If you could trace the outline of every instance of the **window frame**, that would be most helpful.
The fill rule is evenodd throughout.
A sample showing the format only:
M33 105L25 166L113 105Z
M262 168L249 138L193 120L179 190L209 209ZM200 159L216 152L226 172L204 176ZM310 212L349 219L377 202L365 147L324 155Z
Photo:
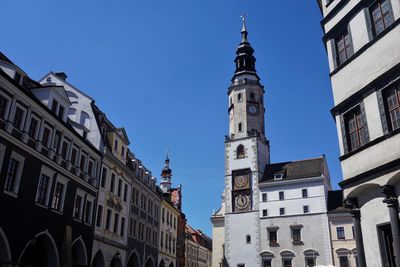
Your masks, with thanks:
M346 154L357 150L369 143L369 132L367 119L365 114L365 110L364 103L360 101L360 103L347 110L347 111L340 115L342 136L343 145L344 153ZM354 133L357 141L358 139L357 146L353 147L353 144L351 140L352 136L350 135ZM350 123L353 119L355 124L354 130L350 130ZM363 125L358 126L360 121ZM363 143L361 142L363 139Z
M74 220L81 221L83 220L83 210L85 202L85 193L81 189L77 188L75 195L73 208L72 211L73 212L72 216ZM78 198L78 196L79 196L81 200L80 204L78 218L76 215L76 202Z
M102 227L102 222L104 213L104 209L103 205L99 204L97 205L96 218L95 227L100 228Z
M8 161L7 175L5 181L4 190L3 188L4 193L8 194L15 197L18 197L18 194L21 181L21 178L23 170L25 158L21 155L17 153L14 151L12 151L9 162ZM14 179L13 186L13 190L6 190L6 185L9 178L9 172L10 164L12 159L17 160L18 164L16 172Z
M345 240L346 238L345 231L345 227L341 226L337 226L339 227L336 227L336 236L338 240Z
M29 121L28 136L33 139L36 140L38 138L40 127L41 119L37 116L35 114L31 113ZM33 137L31 134L32 120L35 120L37 123L35 131L33 134Z
M390 0L376 0L368 7L368 11L369 17L371 24L372 33L374 38L379 35L383 32L395 22L394 14L392 5ZM374 18L372 9L374 6L378 6L379 8L380 19L382 22L383 27L381 31L377 33L377 27L376 29L377 24L375 19ZM382 2L386 2L388 6L388 15L389 15L388 19L389 19L393 20L389 23L385 23L385 19L386 17L382 11Z
M22 131L24 127L26 119L27 112L27 108L25 107L17 101L16 101L14 109L12 122L14 129L16 129L20 131ZM17 128L15 125L15 120L17 109L23 110L22 111L21 119L19 123L20 124Z
M0 120L7 120L8 116L9 117L11 105L12 103L12 97L11 97L5 93L1 90L0 91L0 97L3 97L7 102L4 108L4 113L2 114L0 114Z
M347 25L346 27L341 30L339 34L337 34L333 40L334 44L335 53L334 55L335 67L338 67L344 64L354 53L354 49L352 37L350 29L350 25ZM340 42L343 42L343 49L339 48ZM341 55L344 55L344 59L341 58ZM343 53L340 52L343 51Z
M57 174L57 177L55 181L55 185L54 188L52 201L51 206L52 210L58 212L63 213L67 187L69 180L59 174ZM63 189L62 196L60 200L60 208L58 209L56 209L55 204L56 199L56 195L57 185L58 183L62 184L64 186Z

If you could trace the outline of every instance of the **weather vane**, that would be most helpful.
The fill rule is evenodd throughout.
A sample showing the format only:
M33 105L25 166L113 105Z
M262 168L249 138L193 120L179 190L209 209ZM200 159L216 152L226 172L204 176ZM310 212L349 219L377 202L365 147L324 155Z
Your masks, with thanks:
M244 24L246 20L246 19L248 15L249 14L247 14L243 12L241 15L242 21Z

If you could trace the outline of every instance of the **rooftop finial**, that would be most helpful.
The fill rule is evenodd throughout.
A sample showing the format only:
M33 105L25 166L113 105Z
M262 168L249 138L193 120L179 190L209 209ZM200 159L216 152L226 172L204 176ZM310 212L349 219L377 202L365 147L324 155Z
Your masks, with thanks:
M242 13L241 15L242 21L242 31L241 29L242 36L242 43L244 42L248 42L247 37L247 36L246 19L248 15L246 13Z

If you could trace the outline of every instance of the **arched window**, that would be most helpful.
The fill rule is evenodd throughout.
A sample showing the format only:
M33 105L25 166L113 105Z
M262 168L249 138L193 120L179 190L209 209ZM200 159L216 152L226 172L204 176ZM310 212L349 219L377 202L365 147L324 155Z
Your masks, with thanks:
M241 144L237 147L236 151L236 155L238 159L240 158L244 158L245 156L244 146Z

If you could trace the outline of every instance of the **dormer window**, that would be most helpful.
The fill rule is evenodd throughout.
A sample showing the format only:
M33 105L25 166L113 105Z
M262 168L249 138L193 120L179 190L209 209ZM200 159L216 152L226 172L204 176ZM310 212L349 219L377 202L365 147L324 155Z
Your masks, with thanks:
M15 72L14 80L19 84L20 84L21 76L18 72Z
M51 77L47 77L46 81L49 83L53 82L52 81Z
M274 179L277 180L281 180L283 178L283 174L274 174Z
M59 119L63 119L64 113L64 107L60 105L58 111L58 117Z
M118 141L119 140L115 139L114 144L114 150L117 151L118 149Z
M57 101L53 99L51 110L52 112L56 114L57 112L58 102Z

